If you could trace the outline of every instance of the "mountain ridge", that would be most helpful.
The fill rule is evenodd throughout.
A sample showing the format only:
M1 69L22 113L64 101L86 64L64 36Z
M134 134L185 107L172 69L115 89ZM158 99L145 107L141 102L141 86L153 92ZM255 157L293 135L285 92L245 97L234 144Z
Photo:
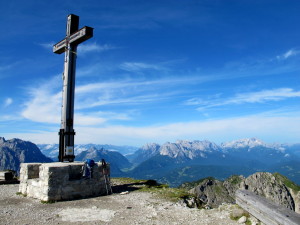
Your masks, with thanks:
M177 185L184 181L189 181L202 177L197 177L196 173L203 175L203 171L207 172L206 176L210 176L210 174L219 178L223 178L234 173L238 174L240 170L243 171L242 175L248 175L252 173L260 171L281 172L297 183L300 183L300 177L297 173L297 164L293 163L293 170L287 166L293 161L300 162L300 156L297 152L297 146L293 151L289 148L296 145L267 144L256 138L246 138L238 140L224 143L218 145L207 140L201 141L189 141L179 140L174 143L167 142L163 145L159 145L154 143L145 145L137 151L136 157L132 156L131 161L140 160L140 163L128 174L133 177L140 179L144 176L147 178L156 179L169 182L173 186ZM187 169L194 176L180 172ZM155 150L150 146L156 146ZM280 169L275 165L281 165Z
M18 173L20 167L20 163L41 162L52 162L52 160L41 153L40 149L34 144L32 142L24 141L20 139L14 138L6 141L4 137L0 137L0 170L4 170L9 169L16 171Z
M151 143L146 144L139 148L132 154L127 156L125 161L123 156L113 157L117 151L113 151L102 148L94 147L99 145L89 144L89 149L84 148L80 145L77 146L77 155L75 160L84 160L88 157L97 159L104 158L112 165L112 172L113 176L127 176L139 179L155 179L168 182L172 186L176 186L183 182L191 181L206 176L214 176L219 179L223 179L233 174L241 174L246 176L252 173L261 171L272 172L279 172L288 177L298 184L300 183L300 175L298 174L300 161L300 144L288 145L290 144L267 144L256 138L247 138L223 143L219 145L207 140L198 141L179 140L173 143L169 141L162 145ZM99 156L101 151L107 154ZM0 144L5 139L1 137ZM123 166L121 161L123 161L127 166ZM112 156L108 157L108 153ZM84 156L80 155L82 152Z

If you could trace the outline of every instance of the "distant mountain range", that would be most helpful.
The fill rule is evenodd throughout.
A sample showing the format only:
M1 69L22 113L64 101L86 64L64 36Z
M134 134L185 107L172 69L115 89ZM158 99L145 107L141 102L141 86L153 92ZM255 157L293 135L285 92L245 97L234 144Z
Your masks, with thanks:
M164 183L168 183L174 186L181 184L183 182L191 181L209 176L213 176L219 179L224 179L233 174L239 174L247 176L258 171L279 172L285 175L295 182L300 184L300 145L266 144L260 140L255 138L250 138L224 143L218 145L209 141L178 141L175 143L166 143L160 146L156 144L148 144L139 149L136 153L130 156L130 161L136 165L134 169L128 172L130 177L138 178L157 179Z
M86 159L92 159L96 162L100 162L103 158L105 161L110 163L111 173L114 176L122 176L125 174L120 170L124 169L123 170L131 167L132 165L123 155L116 151L106 150L102 148L100 149L95 148L97 147L91 147L89 150L83 151L79 154L76 157L76 161L86 161Z
M41 153L40 149L34 144L30 142L17 139L6 140L2 137L0 137L0 170L14 170L18 172L20 167L20 164L24 162L52 162L52 160Z
M126 155L131 154L138 150L138 148L133 146L120 146L105 144L102 145L98 144L78 144L74 146L74 151L76 156L77 155L84 151L86 151L92 148L100 149L104 149L112 151L116 151L126 156ZM59 145L57 144L37 144L38 148L40 149L43 154L49 157L54 161L58 161L58 157Z
M122 176L131 177L139 179L155 179L163 183L167 183L173 186L177 186L184 182L194 181L206 177L211 176L223 180L230 176L235 174L247 176L256 172L278 172L286 176L300 185L300 144L291 145L285 144L267 144L256 138L250 138L224 143L218 145L209 141L186 141L180 140L175 143L168 142L162 145L151 143L145 145L139 148L128 146L100 145L91 144L85 145L76 145L75 148L76 161L85 161L88 157L98 161L104 159L111 164L111 176L121 177ZM38 145L44 155L55 160L57 159L58 151L58 145ZM8 155L3 153L0 156L1 168L8 168L12 162L11 159L7 161ZM45 161L45 158L40 157L41 153L35 145L31 143L32 151L29 155L40 155L36 160ZM11 143L22 141L18 139L14 139L7 141ZM16 165L23 160L17 160L12 164ZM7 149L2 147L0 152L7 152ZM27 146L27 152L29 151ZM16 168L18 167L10 166Z

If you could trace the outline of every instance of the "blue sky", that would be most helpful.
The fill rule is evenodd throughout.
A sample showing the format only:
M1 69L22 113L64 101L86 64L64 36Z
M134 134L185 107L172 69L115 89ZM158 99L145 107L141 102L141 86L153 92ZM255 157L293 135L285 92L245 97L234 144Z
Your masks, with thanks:
M102 0L88 1L59 1L55 0L47 1L6 1L0 0L0 26L2 30L0 38L0 136L7 138L17 137L37 143L57 143L60 124L62 78L64 55L52 54L52 45L65 38L66 16L72 13L80 16L80 26L90 26L94 28L94 37L79 46L77 62L74 128L76 132L75 143L87 143L129 145L139 146L149 142L163 143L180 139L193 140L202 140L206 139L219 143L247 137L256 137L268 142L299 143L300 131L300 13L300 1L248 1L244 0L212 1L173 1L137 1L131 0L106 1Z

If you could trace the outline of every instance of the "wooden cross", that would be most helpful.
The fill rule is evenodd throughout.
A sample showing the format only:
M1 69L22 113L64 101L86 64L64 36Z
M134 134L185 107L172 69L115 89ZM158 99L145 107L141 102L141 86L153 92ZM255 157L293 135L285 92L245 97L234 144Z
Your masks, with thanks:
M65 57L63 79L63 102L62 107L61 128L59 132L59 155L58 157L60 162L66 161L73 162L75 157L74 152L74 137L75 133L73 128L74 108L75 81L76 62L77 50L77 46L81 43L90 38L93 37L93 28L85 26L78 31L79 23L79 17L75 15L71 14L67 16L67 25L66 38L59 42L53 46L53 52L57 54L65 53Z

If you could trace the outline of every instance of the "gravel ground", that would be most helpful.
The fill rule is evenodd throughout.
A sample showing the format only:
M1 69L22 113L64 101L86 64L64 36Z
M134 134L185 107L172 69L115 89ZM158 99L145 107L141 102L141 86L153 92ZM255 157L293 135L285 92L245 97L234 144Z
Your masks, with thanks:
M103 224L122 225L145 224L160 224L158 225L180 224L185 225L208 224L212 225L221 224L231 225L239 223L228 218L234 205L223 205L216 209L203 210L195 209L191 209L177 203L173 203L159 198L155 195L147 192L132 191L125 195L117 194L86 199L70 201L58 202L51 204L43 204L38 200L17 195L19 184L12 184L10 185L0 185L0 224L59 224Z

